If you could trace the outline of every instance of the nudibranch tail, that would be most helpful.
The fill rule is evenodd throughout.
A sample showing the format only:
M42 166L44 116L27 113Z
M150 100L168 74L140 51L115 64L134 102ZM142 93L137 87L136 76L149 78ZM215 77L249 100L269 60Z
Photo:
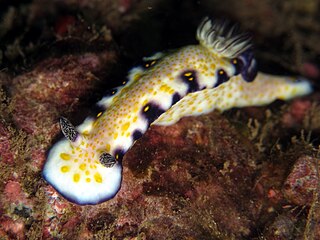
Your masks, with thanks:
M208 113L214 110L224 111L236 107L259 106L271 103L276 99L283 100L289 100L293 98L309 94L312 92L312 87L310 82L303 78L296 78L280 76L275 76L259 72L253 82L244 81L241 75L236 76L231 79L225 84L213 89L205 89L205 90L189 94L166 112L160 116L154 124L166 126L171 125L179 121L182 117L199 115Z
M279 76L262 73L258 73L257 77L252 83L248 83L243 81L238 81L237 86L242 89L241 93L238 98L234 103L232 107L259 106L265 105L270 103L277 99L282 100L290 100L290 99L306 95L311 93L313 89L311 83L306 79L301 77L297 77Z

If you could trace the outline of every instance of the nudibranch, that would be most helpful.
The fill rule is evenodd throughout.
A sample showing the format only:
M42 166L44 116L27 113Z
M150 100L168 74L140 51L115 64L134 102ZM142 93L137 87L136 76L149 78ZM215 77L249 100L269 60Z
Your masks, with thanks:
M176 50L165 53L158 53L144 60L144 64L131 70L128 75L128 80L120 87L112 89L96 104L102 111L98 112L96 116L86 118L82 124L76 127L65 118L60 118L60 125L64 138L54 144L49 151L43 171L43 177L50 184L63 196L72 202L82 205L88 205L97 204L114 197L120 189L122 178L122 166L121 162L124 155L131 147L147 130L151 124L168 125L175 123L182 117L207 113L215 109L222 111L235 107L253 106L271 103L276 99L281 99L285 100L310 93L311 89L310 83L303 79L294 79L257 73L256 62L253 57L251 40L248 35L240 32L237 28L225 22L213 21L206 17L198 27L196 36L200 44L187 46Z

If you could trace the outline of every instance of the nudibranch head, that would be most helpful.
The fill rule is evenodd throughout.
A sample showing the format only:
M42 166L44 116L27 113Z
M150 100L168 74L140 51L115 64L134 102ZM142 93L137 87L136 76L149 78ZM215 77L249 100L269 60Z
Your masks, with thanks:
M87 204L97 204L114 197L120 188L122 176L122 167L120 161L116 162L114 158L110 154L96 150L94 144L88 143L85 130L88 125L88 120L81 127L77 129L65 118L61 118L60 123L61 129L66 139L63 139L56 143L50 150L47 158L48 160L45 165L43 171L43 177L58 191L66 198L72 202L82 205Z
M81 150L81 146L73 147L68 140L60 140L50 151L48 157L51 161L47 161L43 170L43 176L57 191L70 201L82 205L86 204L91 205L100 203L114 197L119 190L121 185L122 173L122 167L120 162L115 162L111 167L102 165L99 161L99 156L95 152L91 152L87 149Z

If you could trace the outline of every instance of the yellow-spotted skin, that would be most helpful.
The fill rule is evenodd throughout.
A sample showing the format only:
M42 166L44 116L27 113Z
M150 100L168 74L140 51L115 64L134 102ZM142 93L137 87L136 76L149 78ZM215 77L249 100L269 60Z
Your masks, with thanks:
M300 78L296 78L271 75L259 72L253 82L246 82L239 75L232 78L224 84L212 89L205 89L205 90L189 94L172 107L164 114L163 114L152 124L165 126L174 124L183 117L190 116L195 116L208 113L214 110L224 111L235 107L258 106L265 105L270 103L277 99L284 100L289 100L295 97L302 96L310 93L313 90L310 84L307 80Z
M122 86L113 89L102 99L96 104L104 110L99 112L93 117L89 117L80 125L76 128L77 134L68 140L64 138L56 143L50 150L43 171L44 178L60 193L66 198L75 203L82 205L100 203L114 197L120 188L122 176L121 159L138 138L142 136L151 124L170 125L178 121L181 117L206 113L216 109L223 111L229 108L265 104L272 102L276 98L287 99L309 93L311 89L309 83L305 81L296 83L283 78L259 74L255 81L256 71L255 61L252 54L250 39L245 35L236 31L226 23L214 22L206 17L198 27L197 38L200 44L187 46L169 53L158 53L144 60L144 65L132 69L128 75L128 81L124 81ZM111 157L115 160L115 164L105 164L101 160L101 156ZM66 133L70 130L65 128Z

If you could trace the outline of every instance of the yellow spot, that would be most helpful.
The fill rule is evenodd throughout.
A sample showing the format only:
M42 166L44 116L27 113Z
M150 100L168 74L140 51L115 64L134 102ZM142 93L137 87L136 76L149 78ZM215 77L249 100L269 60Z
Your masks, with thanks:
M188 78L188 81L193 81L194 79L195 78L192 77Z
M144 112L147 112L148 111L150 107L148 106L147 105L144 109Z
M102 114L102 112L99 112L97 115L97 117L100 117Z
M219 73L221 75L223 75L225 73L224 70L220 70Z
M126 83L126 81L123 81L122 84L125 85Z
M71 159L71 156L70 155L65 153L61 153L60 156L63 160L67 160L66 161Z
M90 178L86 178L86 182L89 182L87 183L91 182L91 179Z
M79 169L83 170L83 172L86 168L86 164L85 163L81 163L83 164L80 164Z
M116 154L115 158L118 160L119 158L119 154Z
M118 132L114 133L114 139L115 141L118 137L118 133L116 133Z
M166 91L167 86L166 85L162 85L160 88L161 91Z
M77 163L78 161L78 159L74 159L74 162Z
M65 165L61 167L61 172L65 173L70 171L70 167Z
M140 79L141 75L140 73L136 73L133 77L134 82L135 81L139 79Z
M122 131L127 131L130 126L130 122L128 122L123 125L122 126Z
M232 60L233 64L237 64L238 63L237 59L234 59Z
M138 118L139 117L135 116L132 121L135 122L136 122Z
M90 134L89 133L89 132L90 131L86 130L81 134L86 135Z
M134 112L138 112L139 110L139 106L136 105L134 109Z
M97 183L102 183L102 175L101 177L100 172L99 174L98 172L94 174L94 178Z
M157 62L154 60L149 64L152 66Z
M80 174L77 173L73 175L73 181L75 182L79 182L80 180Z
M91 172L87 170L86 172L85 170L85 175L89 175L90 173Z
M232 93L230 93L226 96L229 98L232 98Z
M111 147L110 144L106 144L106 151L109 152Z

